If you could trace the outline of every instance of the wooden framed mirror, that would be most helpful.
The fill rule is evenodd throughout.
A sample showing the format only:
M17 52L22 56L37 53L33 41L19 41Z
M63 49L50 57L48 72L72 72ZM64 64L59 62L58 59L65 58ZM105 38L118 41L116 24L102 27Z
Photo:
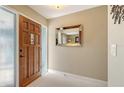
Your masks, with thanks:
M82 44L82 33L83 29L82 25L76 25L72 26L68 26L64 27L56 28L56 46L81 46Z

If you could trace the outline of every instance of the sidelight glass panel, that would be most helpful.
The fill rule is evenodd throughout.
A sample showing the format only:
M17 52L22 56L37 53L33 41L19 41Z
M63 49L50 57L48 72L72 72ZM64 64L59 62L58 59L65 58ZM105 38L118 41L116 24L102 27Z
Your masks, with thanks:
M41 39L42 49L41 53L42 51L42 63L41 61L42 65L42 75L45 75L47 72L47 29L44 27L42 27L42 34Z
M15 16L16 18L15 14L12 13L0 7L0 87L6 87L4 86L8 87L15 86L15 72L14 74L15 68L15 57L14 59L15 55L15 49L16 51L15 46Z

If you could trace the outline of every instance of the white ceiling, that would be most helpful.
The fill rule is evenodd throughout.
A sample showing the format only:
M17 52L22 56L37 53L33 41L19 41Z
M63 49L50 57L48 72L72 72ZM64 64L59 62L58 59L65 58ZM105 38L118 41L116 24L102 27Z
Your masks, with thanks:
M73 13L84 10L89 9L95 7L97 7L97 5L64 5L58 9L53 5L29 5L29 7L36 11L40 14L48 19L49 19L61 16Z

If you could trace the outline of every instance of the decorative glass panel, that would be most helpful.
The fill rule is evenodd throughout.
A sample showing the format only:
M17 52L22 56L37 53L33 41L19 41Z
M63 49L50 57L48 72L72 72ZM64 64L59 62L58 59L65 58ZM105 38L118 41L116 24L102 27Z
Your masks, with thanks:
M33 31L35 30L35 25L34 24L30 24L30 30Z
M35 43L36 41L36 44L40 44L40 36L39 35L35 35L36 39Z
M40 44L40 35L38 35L38 44Z
M36 35L36 44L38 44L38 35Z
M36 32L39 32L39 26L36 26L35 29Z
M24 21L24 29L28 30L26 29L30 28L28 26L28 22Z
M14 64L15 60L15 49L16 51L15 44L15 14L12 13L0 7L0 87L4 87L5 86L9 87L11 86L15 86L15 74L14 76L15 66L14 68L15 62Z
M34 34L31 33L30 36L31 45L34 45Z
M23 36L24 44L28 44L28 32L24 31Z

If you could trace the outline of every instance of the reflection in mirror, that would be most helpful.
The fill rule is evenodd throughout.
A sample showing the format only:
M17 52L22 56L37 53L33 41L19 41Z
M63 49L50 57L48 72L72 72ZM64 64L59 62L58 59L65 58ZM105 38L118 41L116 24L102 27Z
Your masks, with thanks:
M57 31L56 36L56 45L59 46L81 46L81 38L82 34L81 36L82 32L81 25L77 25L75 26L71 26L59 28L57 28L57 29L56 33Z

